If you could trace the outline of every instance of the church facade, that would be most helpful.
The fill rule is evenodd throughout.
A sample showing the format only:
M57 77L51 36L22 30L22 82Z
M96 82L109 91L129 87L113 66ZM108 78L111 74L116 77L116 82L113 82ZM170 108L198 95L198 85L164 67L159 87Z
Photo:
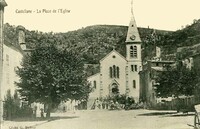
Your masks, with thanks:
M131 22L130 20L130 22L125 43L126 47L126 57L123 56L115 50L114 50L107 54L104 58L100 60L100 72L96 74L89 77L88 76L88 80L91 84L93 88L93 92L91 94L90 92L89 101L99 98L102 98L114 95L115 94L125 94L126 96L133 97L136 102L140 101L139 100L140 86L140 77L139 72L142 68L141 51L141 41L140 37L134 17L132 12Z

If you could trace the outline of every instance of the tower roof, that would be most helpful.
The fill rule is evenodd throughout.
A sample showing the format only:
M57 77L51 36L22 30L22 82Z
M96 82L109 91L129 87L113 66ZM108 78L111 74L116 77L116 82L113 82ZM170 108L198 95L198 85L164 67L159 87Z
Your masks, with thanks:
M139 33L137 27L134 17L133 12L133 4L131 7L131 14L132 12L131 20L129 24L127 35L126 39L126 43L140 43L141 41Z

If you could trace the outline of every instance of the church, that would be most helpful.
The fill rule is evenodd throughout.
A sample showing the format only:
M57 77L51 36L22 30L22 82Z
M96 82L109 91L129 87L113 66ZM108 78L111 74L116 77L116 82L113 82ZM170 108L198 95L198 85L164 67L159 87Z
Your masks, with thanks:
M122 56L120 53L115 50L113 50L100 60L100 72L96 74L89 77L88 76L88 81L90 82L93 89L89 96L88 107L95 99L100 98L104 98L109 96L113 96L115 94L125 94L126 96L133 97L136 102L140 101L139 100L140 86L140 77L139 73L142 69L141 48L141 43L142 43L138 30L134 17L132 9L132 14L127 33L126 40L124 44L125 46L126 44L126 57Z

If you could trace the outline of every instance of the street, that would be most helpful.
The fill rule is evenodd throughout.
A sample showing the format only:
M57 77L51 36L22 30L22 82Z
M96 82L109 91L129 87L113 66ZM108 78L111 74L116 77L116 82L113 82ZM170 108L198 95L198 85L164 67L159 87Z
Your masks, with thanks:
M176 112L168 111L143 110L129 110L131 111L117 110L112 111L104 110L88 110L84 111L78 111L75 113L65 112L67 113L52 113L52 117L51 120L47 121L36 121L32 122L28 121L12 122L6 122L5 120L4 128L7 129L7 128L12 129L28 129L26 128L33 129L87 129L193 129L193 127L189 126L188 125L188 124L193 125L193 122L194 118L193 113L189 113L188 115L181 113L177 114Z

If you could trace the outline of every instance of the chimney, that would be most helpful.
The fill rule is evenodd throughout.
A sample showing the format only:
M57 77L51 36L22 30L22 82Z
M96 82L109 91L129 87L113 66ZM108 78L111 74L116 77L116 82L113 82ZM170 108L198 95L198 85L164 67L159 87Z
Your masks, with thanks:
M23 26L19 26L17 27L18 31L18 42L22 50L26 50L25 36L25 31L24 33L25 29Z

